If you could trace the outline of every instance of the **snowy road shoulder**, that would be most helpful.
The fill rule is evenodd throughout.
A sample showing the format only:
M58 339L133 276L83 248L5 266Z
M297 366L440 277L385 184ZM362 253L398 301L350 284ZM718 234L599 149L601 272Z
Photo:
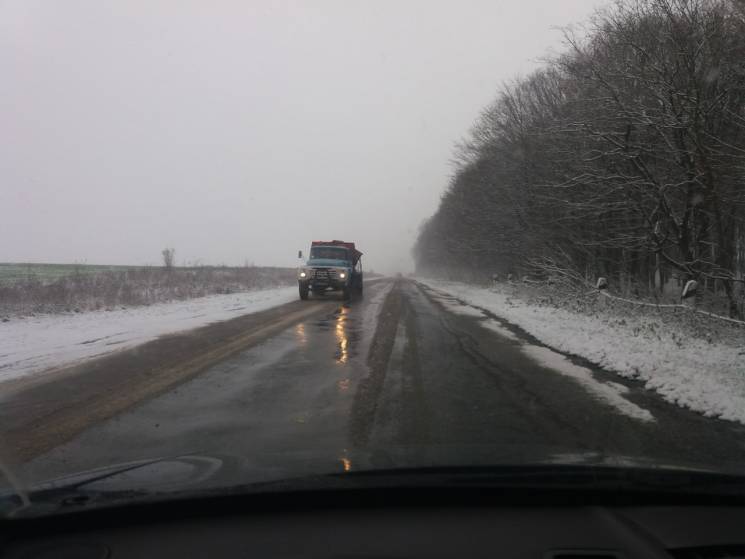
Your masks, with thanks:
M419 282L431 288L455 297L469 305L486 310L521 328L543 343L563 353L580 356L623 377L641 380L647 389L654 390L671 403L697 411L707 416L745 423L745 344L735 346L689 338L682 344L669 337L640 334L648 330L642 323L649 319L639 318L639 325L631 322L621 325L598 318L547 306L534 305L495 290L461 283L417 278Z
M225 295L216 295L194 299L109 311L95 311L86 313L65 315L47 315L14 320L0 324L0 382L17 379L54 367L58 367L144 343L163 335L191 329L243 315L258 312L297 300L297 288L293 286L268 289Z

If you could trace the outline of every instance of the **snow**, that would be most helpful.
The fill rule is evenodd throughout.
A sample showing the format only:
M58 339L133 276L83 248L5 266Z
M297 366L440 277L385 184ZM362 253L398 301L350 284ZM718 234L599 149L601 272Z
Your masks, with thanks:
M607 382L601 382L595 379L589 369L574 364L563 355L549 348L526 343L521 349L524 353L543 366L559 372L577 381L599 399L616 408L627 416L643 421L653 421L655 417L649 412L626 399L622 396L629 392L628 388L617 383Z
M380 312L387 297L394 285L392 281L379 281L365 288L366 303L364 307L364 312L362 316L361 326L362 332L373 333L375 332ZM364 336L359 345L357 352L360 355L368 355L373 336Z
M658 333L661 328L650 328L649 320L642 316L634 320L614 321L609 317L596 317L548 306L532 304L496 290L455 282L448 282L418 278L421 283L474 307L483 308L528 332L542 343L564 354L578 355L621 376L643 381L646 388L657 392L667 401L699 412L707 416L745 423L745 344L712 343L683 334L676 336L665 336Z
M632 418L642 421L655 421L650 412L632 403L622 396L629 392L625 386L615 383L604 382L597 380L589 369L575 365L563 355L546 347L528 343L520 338L497 320L487 317L481 308L466 305L453 295L440 292L433 292L430 296L441 304L450 312L460 315L476 317L482 319L481 325L507 339L520 345L521 351L540 365L560 373L579 383L596 398L612 406L622 413Z
M480 310L473 307L467 306L464 305L455 298L448 296L444 296L441 294L433 294L432 298L436 300L450 312L465 316L472 316L482 318L484 317L484 313Z
M58 367L94 357L117 350L138 345L163 335L196 328L211 323L265 310L297 299L297 287L281 287L224 295L214 295L206 297L110 311L95 311L77 314L47 315L18 319L0 323L0 382L36 374L52 367Z
M519 342L520 338L511 331L502 325L494 319L487 319L482 322L482 326L497 333L502 337L510 340L515 342Z

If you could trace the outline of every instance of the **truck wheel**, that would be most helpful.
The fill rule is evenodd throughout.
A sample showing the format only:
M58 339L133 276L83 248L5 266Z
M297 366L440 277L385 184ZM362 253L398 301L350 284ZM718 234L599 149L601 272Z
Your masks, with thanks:
M357 288L357 292L359 297L362 298L363 296L363 286L362 282L360 282Z
M299 295L301 300L307 300L308 298L309 291L309 287L307 283L305 282L299 282Z
M351 300L351 289L347 286L346 285L343 289L343 298L346 302L347 301Z

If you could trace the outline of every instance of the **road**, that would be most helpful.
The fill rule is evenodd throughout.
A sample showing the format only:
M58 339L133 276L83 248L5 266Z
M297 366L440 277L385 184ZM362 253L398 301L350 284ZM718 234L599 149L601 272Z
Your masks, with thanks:
M495 317L405 278L368 283L365 298L346 305L332 297L295 303L162 340L60 374L55 382L32 385L4 398L0 412L3 446L33 479L43 479L118 463L163 456L207 455L240 457L260 479L321 472L438 464L476 464L539 461L621 460L642 457L664 464L703 463L736 469L745 461L745 426L705 417L666 402L637 383L549 350L525 333Z

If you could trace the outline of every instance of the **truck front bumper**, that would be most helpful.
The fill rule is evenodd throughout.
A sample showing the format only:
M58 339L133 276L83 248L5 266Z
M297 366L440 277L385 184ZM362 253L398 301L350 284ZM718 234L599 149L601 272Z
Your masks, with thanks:
M342 290L348 285L346 280L329 279L317 280L312 279L308 281L309 288L313 291L325 291L330 289L335 291Z

